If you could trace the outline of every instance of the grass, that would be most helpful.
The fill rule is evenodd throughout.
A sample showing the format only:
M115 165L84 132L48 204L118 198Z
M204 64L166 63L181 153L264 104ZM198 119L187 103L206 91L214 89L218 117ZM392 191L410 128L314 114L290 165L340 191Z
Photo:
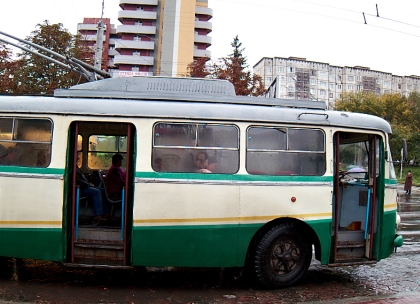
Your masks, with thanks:
M395 170L398 180L399 183L404 183L405 181L405 177L407 174L408 170L412 170L411 171L413 175L413 186L420 186L420 167L411 166L407 166L403 167L402 177L400 180L400 167L397 167L396 165Z

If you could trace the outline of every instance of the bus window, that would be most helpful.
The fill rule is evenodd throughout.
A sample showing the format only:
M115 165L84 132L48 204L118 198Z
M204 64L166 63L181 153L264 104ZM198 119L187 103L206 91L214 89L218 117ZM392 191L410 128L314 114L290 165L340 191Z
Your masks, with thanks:
M247 155L246 166L248 173L258 175L324 175L326 166L325 155L325 134L320 130L314 129L292 128L252 127L247 130Z
M239 168L239 131L237 127L233 125L177 123L157 123L154 127L153 142L152 169L158 172L200 172L200 169L206 169L207 173L215 173L232 174L237 172ZM199 169L196 165L197 159L201 160L204 156L203 164ZM212 167L212 172L206 168L210 160Z
M40 167L47 167L50 163L52 131L52 124L50 120L44 119L10 118L0 118L0 144L3 148L1 150L5 151L0 164L6 166Z
M122 154L124 158L123 162L122 167L125 167L126 154L127 150L127 136L102 135L89 135L88 158L88 168L96 170L102 170L107 169L111 166L112 162L112 156L116 153Z

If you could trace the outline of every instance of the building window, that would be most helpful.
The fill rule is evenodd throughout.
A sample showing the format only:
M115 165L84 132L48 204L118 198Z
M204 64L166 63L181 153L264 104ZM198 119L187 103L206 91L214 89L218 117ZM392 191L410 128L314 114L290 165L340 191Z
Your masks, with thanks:
M379 78L376 79L376 84L382 84L382 80Z
M402 84L398 84L398 89L401 89L402 88L401 85Z
M357 91L362 91L363 89L363 85L357 85Z
M337 95L337 99L340 99L341 97L341 93L337 93L336 97Z
M133 51L133 56L140 56L140 52L138 51Z
M141 37L137 35L136 34L133 38L134 41L140 41L141 39Z
M329 93L329 98L333 98L333 93Z
M142 24L142 22L140 21L136 21L135 24L137 26L141 26Z
M357 81L361 81L362 79L363 78L359 75L357 76L356 77Z
M311 95L316 95L316 89L312 89L311 87L310 92Z
M407 89L410 90L412 90L412 85L407 85Z
M285 68L283 67L277 67L277 73L284 73L285 72Z
M321 87L326 87L327 85L328 84L324 81L321 81L320 84Z
M272 80L272 77L267 77L266 80L266 84L271 84Z
M341 90L342 89L342 85L340 84L338 84L337 87L337 89Z
M354 76L350 75L348 75L348 81L349 81L353 82L354 80Z
M327 78L327 72L323 71L318 71L318 77L321 78Z
M384 81L384 85L385 87L389 87L390 85L390 81Z
M316 85L317 84L317 80L314 78L310 78L310 84L312 85Z
M330 83L329 85L329 89L332 90L334 90L334 83Z
M285 83L286 81L286 80L285 76L281 76L280 81L281 83Z
M137 66L133 66L131 70L133 71L137 71L135 72L139 71L139 67Z
M156 123L153 129L153 147L151 165L155 171L174 172L201 172L198 170L206 168L213 173L232 174L237 172L239 168L239 131L238 127L234 125L187 123L162 123ZM211 170L210 164L215 164Z
M350 90L354 90L354 86L349 84L348 86L347 84L347 89Z
M320 90L320 96L326 96L326 91L324 90Z
M294 68L293 67L289 67L289 72L293 73L294 72Z

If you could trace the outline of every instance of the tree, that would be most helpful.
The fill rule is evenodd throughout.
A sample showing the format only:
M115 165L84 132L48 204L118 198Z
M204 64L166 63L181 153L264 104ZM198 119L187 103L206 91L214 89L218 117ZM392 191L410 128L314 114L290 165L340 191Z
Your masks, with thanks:
M26 51L22 51L19 55L19 68L14 71L14 78L19 79L18 88L18 92L24 94L52 94L55 89L60 88L67 88L85 80L77 73L69 70L55 63ZM64 56L73 57L86 61L89 52L81 45L79 40L65 29L61 23L55 24L50 24L46 19L42 24L38 24L36 28L26 40L51 50ZM38 51L38 53L57 59L44 51L37 50L30 46L26 46L27 48Z
M259 75L251 74L251 72L246 70L248 67L247 62L247 58L243 56L245 48L241 48L242 44L239 40L238 36L236 36L231 44L233 48L233 53L224 58L221 58L221 64L215 64L213 68L213 77L221 79L225 79L229 81L234 85L236 94L246 96L259 96L265 93L264 85L262 79Z
M351 93L343 94L341 100L337 101L334 107L335 110L340 110L363 113L378 116L388 121L393 129L393 133L390 137L391 153L398 157L400 153L402 143L402 139L406 139L409 146L413 147L412 151L416 151L418 145L415 141L418 128L415 123L414 116L415 112L413 107L407 99L407 98L398 94L385 94L380 96L370 93L361 92L359 93ZM409 150L409 157L414 157L415 154Z
M16 82L13 76L13 72L17 66L17 62L14 60L12 58L13 53L11 49L6 46L5 44L0 42L0 93L16 93Z
M251 96L262 96L265 92L264 84L260 75L253 74L249 71L245 70L248 68L247 62L247 58L243 56L245 48L241 48L242 44L239 40L238 36L236 36L231 44L233 48L233 53L224 58L221 58L219 61L212 64L210 69L207 63L208 58L203 58L196 60L188 65L188 76L192 77L207 78L223 79L227 80L233 84L235 89L236 95Z
M205 78L209 76L211 74L206 64L209 59L210 58L206 58L203 57L195 59L192 63L189 64L187 68L188 74L187 76L197 78Z

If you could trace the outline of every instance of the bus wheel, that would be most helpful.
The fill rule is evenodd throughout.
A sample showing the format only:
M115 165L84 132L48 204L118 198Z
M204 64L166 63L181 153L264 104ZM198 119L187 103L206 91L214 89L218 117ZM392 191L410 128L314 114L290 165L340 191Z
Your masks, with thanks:
M267 288L277 288L289 286L298 281L305 273L309 267L312 255L311 244L305 238L302 232L292 223L278 225L274 227L263 236L255 250L254 257L254 270L258 283Z

